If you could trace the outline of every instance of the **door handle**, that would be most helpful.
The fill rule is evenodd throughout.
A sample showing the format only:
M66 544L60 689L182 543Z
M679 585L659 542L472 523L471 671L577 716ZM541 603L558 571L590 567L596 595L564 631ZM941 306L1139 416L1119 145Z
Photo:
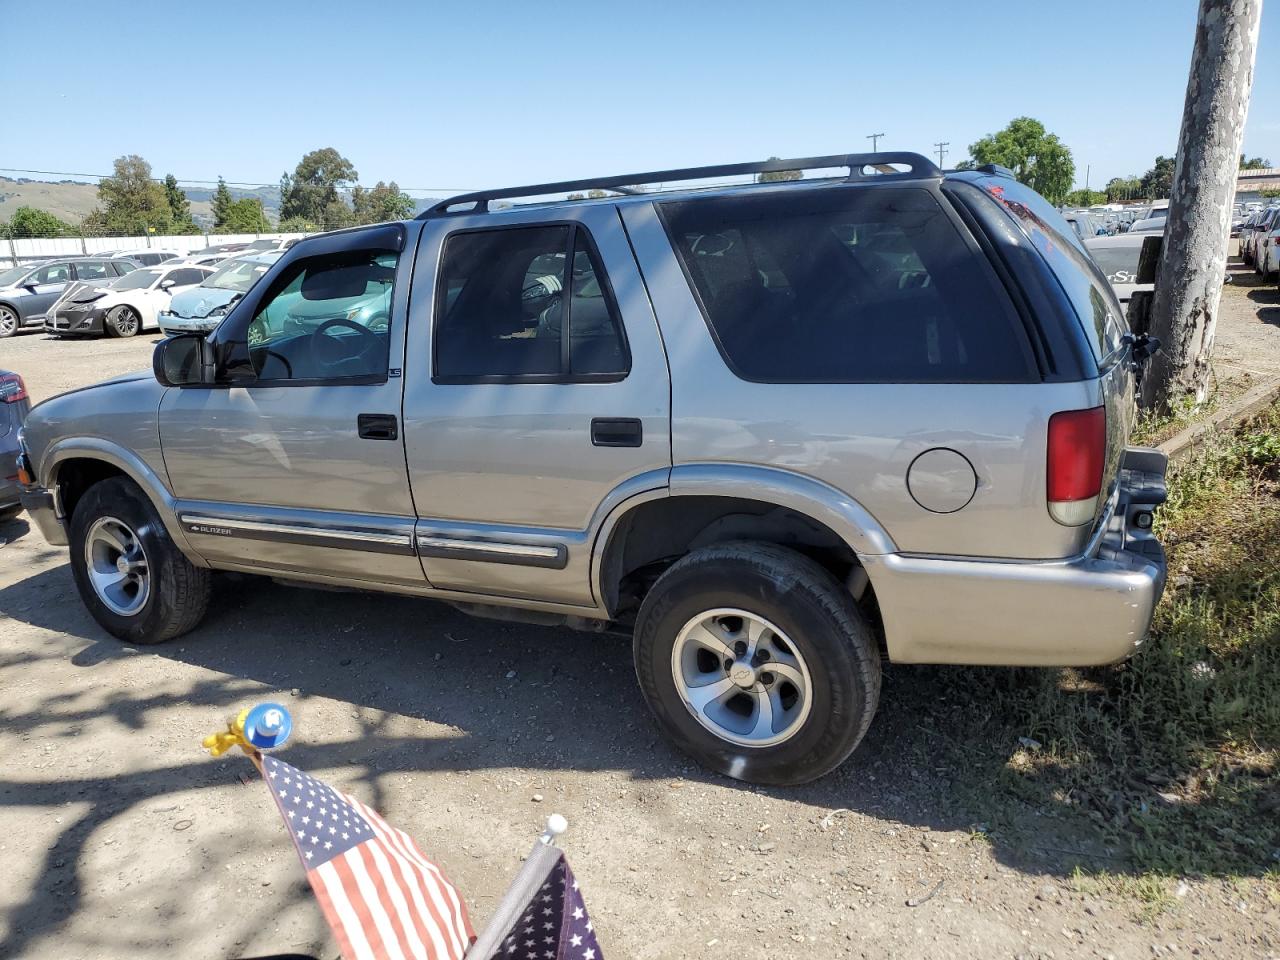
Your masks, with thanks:
M604 447L641 447L643 440L642 421L637 418L593 418L591 422L591 440L593 445Z
M395 415L385 414L358 414L358 434L360 438L369 439L394 441L398 439L398 423Z

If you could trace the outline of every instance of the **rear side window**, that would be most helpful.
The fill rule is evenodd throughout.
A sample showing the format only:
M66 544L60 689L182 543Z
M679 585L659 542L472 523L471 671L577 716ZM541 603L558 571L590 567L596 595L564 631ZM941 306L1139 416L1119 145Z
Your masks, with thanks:
M1118 301L1106 278L1058 212L1036 192L1011 181L984 181L983 188L1003 205L1046 260L1074 307L1097 360L1101 361L1119 348L1125 330Z
M457 233L447 239L437 284L434 369L436 381L460 383L494 381L574 382L624 378L629 369L629 356L618 311L598 254L585 228L573 224Z
M662 204L660 209L669 235L723 356L738 376L760 382L1025 382L1036 378L1021 324L982 256L970 248L932 194L919 188L838 188L760 196L737 196Z

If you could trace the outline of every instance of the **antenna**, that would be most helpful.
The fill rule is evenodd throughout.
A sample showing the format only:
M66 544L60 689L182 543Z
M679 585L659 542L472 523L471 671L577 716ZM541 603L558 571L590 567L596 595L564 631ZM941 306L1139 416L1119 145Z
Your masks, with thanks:
M949 152L945 148L949 146L949 141L940 141L933 144L937 149L939 167L942 167L944 155Z
M882 132L869 135L865 138L872 140L872 151L876 152L878 145L878 140L886 135Z

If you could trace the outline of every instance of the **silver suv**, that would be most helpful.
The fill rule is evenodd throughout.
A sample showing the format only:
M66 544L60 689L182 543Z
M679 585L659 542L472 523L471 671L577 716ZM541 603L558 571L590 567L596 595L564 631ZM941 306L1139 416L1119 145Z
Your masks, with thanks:
M26 506L50 542L67 545L80 596L103 628L131 643L159 642L194 628L204 615L213 571L231 571L443 599L478 614L633 633L635 668L644 694L665 734L707 766L742 780L788 785L824 775L854 751L877 709L882 662L1081 666L1122 660L1142 641L1165 580L1164 554L1151 533L1153 511L1164 499L1164 457L1128 447L1135 376L1148 344L1123 330L1115 296L1074 232L1047 202L998 167L945 175L921 155L896 153L813 158L652 173L480 193L444 202L414 220L314 236L293 245L208 336L184 334L158 344L152 371L65 395L31 411L20 465ZM635 185L844 166L848 176L656 192ZM617 192L606 198L511 205L494 201L590 190Z

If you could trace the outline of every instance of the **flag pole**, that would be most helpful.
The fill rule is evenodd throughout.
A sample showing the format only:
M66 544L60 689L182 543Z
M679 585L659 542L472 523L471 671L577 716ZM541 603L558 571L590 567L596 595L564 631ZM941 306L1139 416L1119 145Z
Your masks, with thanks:
M527 907L532 896L545 882L562 855L554 841L568 829L567 820L558 813L548 817L546 828L535 843L532 850L501 900L489 922L465 955L465 960L490 960L497 955L505 936Z

